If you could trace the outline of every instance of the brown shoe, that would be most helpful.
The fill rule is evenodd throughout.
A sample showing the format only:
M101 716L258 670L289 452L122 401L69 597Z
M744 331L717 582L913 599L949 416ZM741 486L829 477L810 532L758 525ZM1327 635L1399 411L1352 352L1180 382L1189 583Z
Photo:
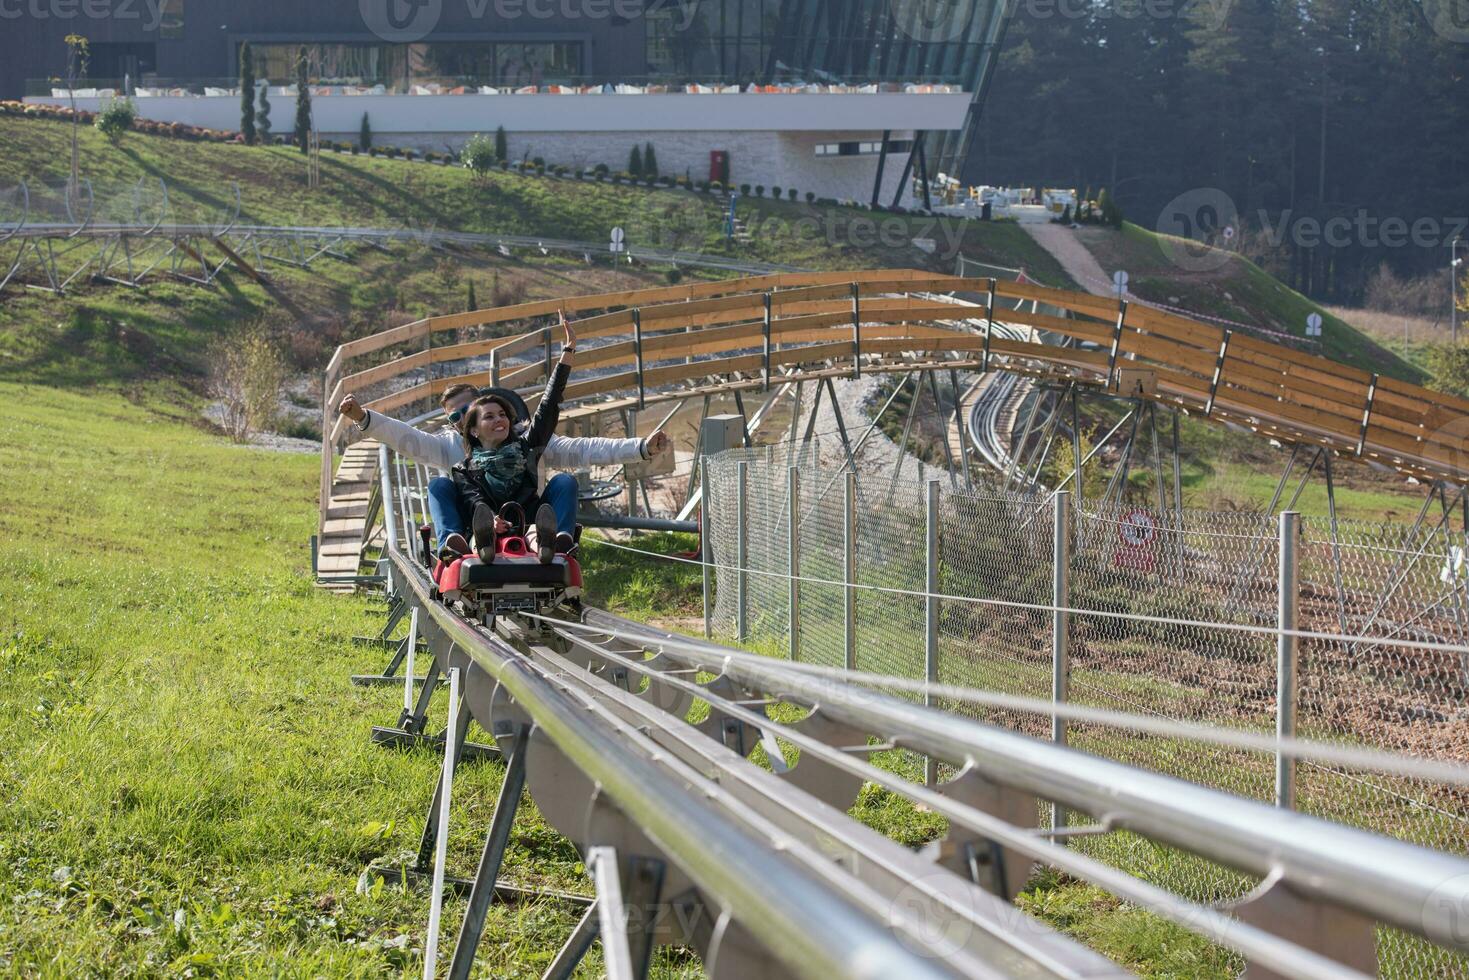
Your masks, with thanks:
M471 549L469 544L462 534L455 532L448 536L439 552L439 556L442 560L451 561L470 553Z

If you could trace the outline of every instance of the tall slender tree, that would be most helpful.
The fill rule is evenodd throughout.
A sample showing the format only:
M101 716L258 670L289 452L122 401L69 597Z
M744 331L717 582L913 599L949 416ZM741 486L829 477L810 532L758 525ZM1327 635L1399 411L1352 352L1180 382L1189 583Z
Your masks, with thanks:
M259 85L259 106L256 115L256 122L259 140L263 143L268 143L271 136L271 123L270 116L271 106L268 95L269 87L267 83Z
M312 125L312 113L308 71L308 51L304 45L299 48L296 64L296 74L297 94L295 124L295 138L300 151L304 154L308 152Z
M256 95L255 69L253 55L248 41L242 44L239 50L239 84L241 96L241 117L240 132L245 143L253 145L257 140L255 99Z

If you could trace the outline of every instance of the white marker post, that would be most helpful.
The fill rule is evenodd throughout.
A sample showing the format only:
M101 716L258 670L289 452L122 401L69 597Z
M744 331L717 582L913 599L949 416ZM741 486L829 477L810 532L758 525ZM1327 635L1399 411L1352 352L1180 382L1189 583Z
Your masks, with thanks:
M1125 296L1127 287L1129 280L1129 276L1127 272L1123 270L1119 270L1114 273L1113 280L1118 300L1122 300Z
M444 758L433 875L430 915L424 950L423 980L435 980L447 852L447 842L460 706L460 668L449 669L449 682L450 688Z

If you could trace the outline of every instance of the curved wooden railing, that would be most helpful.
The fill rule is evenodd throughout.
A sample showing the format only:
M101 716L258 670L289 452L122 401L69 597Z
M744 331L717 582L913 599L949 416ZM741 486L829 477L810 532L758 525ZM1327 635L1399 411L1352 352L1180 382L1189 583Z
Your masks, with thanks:
M331 452L345 432L333 409L345 393L382 389L366 405L387 413L433 397L451 383L492 381L535 392L551 363L551 319L559 308L578 317L578 338L605 342L582 350L568 400L604 399L562 412L564 421L595 412L723 391L871 370L901 372L934 368L996 369L1103 388L1123 395L1152 399L1217 422L1237 424L1283 442L1319 445L1423 479L1469 480L1469 401L1157 309L1026 283L935 275L915 269L854 272L789 273L561 298L425 319L342 344L330 360L324 384L323 495L329 489ZM1070 337L1079 345L1065 347L989 336L985 326L997 300L1036 300L1066 316L1003 310L1002 319ZM509 336L434 345L450 331L544 319L547 324ZM960 291L980 294L978 303L960 307L932 296ZM463 361L489 356L490 370L469 371ZM394 389L391 383L418 373L422 378ZM373 354L378 362L348 371ZM436 365L451 366L442 376L433 376Z

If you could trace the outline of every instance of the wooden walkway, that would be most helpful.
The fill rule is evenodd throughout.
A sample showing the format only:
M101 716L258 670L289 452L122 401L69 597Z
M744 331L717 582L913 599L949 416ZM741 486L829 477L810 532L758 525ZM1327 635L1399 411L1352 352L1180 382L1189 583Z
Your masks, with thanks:
M373 440L362 440L346 448L333 479L330 499L326 505L322 535L318 543L317 572L319 577L328 578L358 575L364 546L369 504L378 468L378 443ZM351 584L323 583L323 587L350 591Z

